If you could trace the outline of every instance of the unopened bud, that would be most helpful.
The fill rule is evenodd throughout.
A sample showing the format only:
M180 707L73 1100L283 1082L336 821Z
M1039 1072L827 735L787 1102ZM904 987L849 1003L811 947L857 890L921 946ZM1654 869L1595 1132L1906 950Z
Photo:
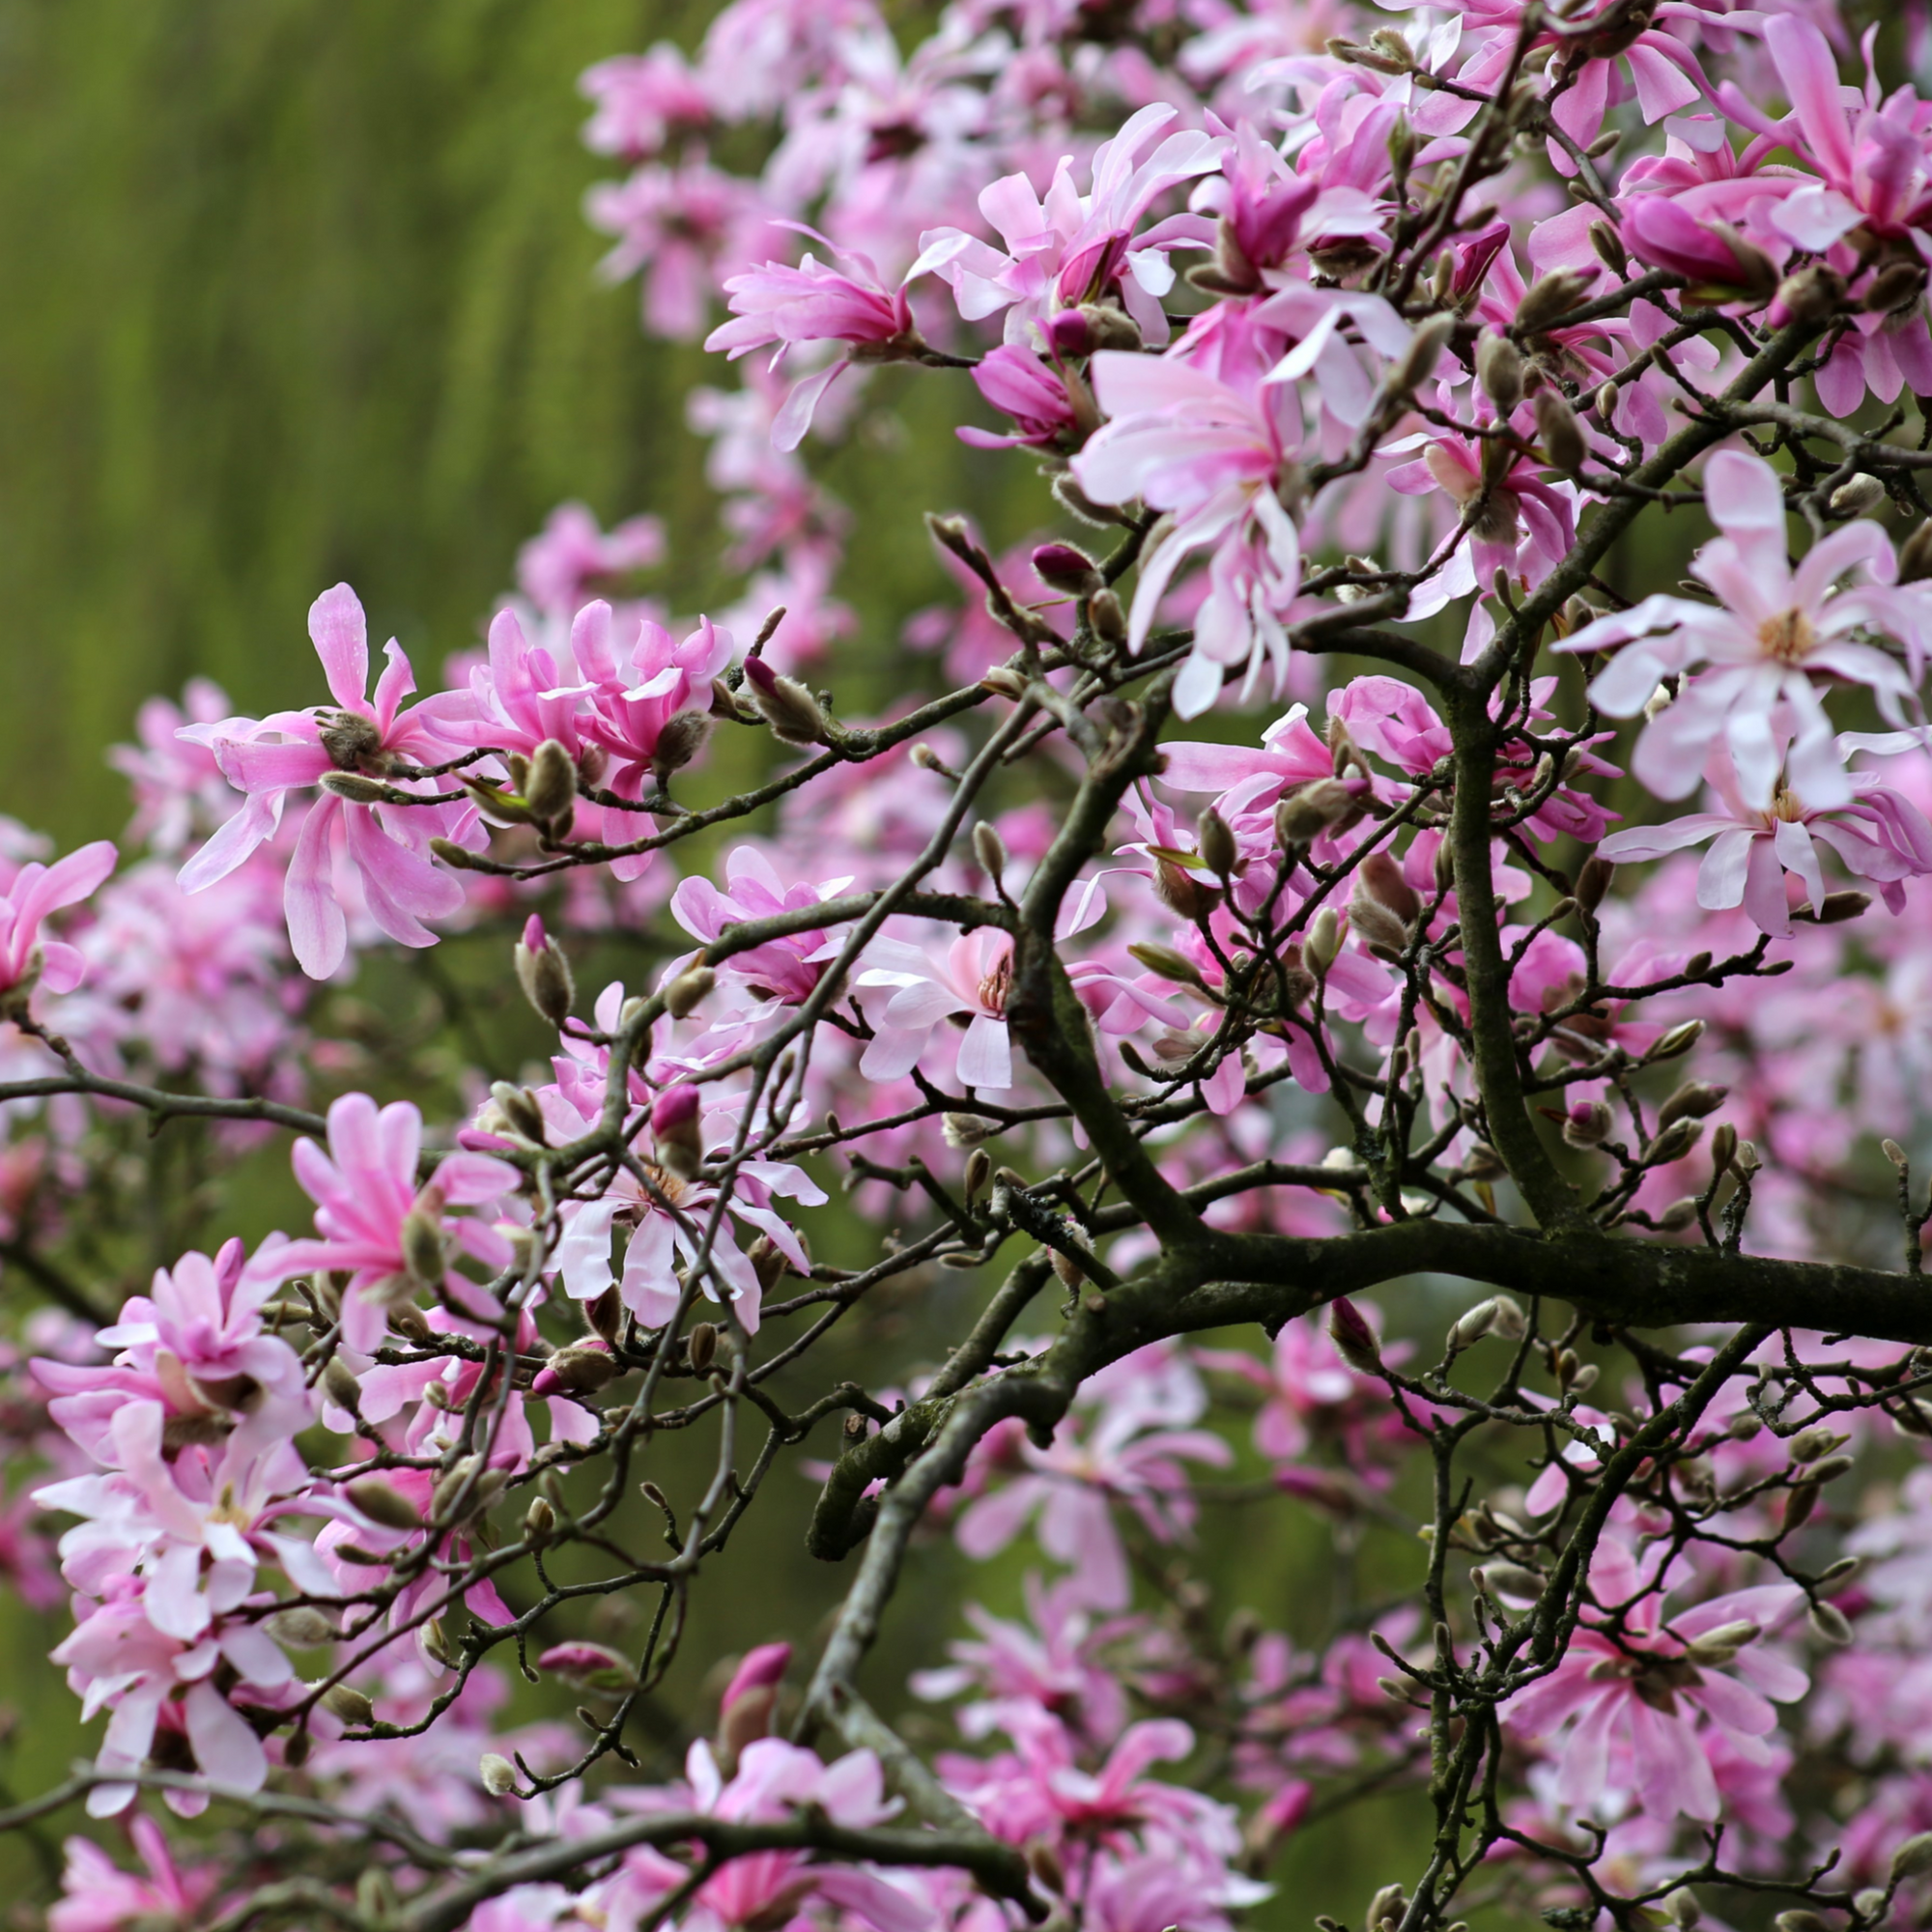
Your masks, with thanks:
M1032 553L1032 568L1042 583L1052 590L1078 598L1089 598L1105 587L1104 580L1091 557L1073 546L1061 542L1051 542L1037 546Z
M363 805L373 805L384 802L392 796L392 787L383 781L355 772L331 771L322 775L318 782L321 789L347 802Z
M524 1524L525 1539L538 1548L548 1542L554 1533L557 1520L554 1508L547 1498L540 1495L532 1499L526 1510Z
M1681 1022L1662 1036L1645 1056L1647 1062L1656 1062L1675 1058L1690 1050L1701 1037L1705 1029L1705 1023L1700 1018Z
M1627 277L1629 272L1629 258L1615 228L1608 221L1599 220L1589 224L1588 237L1593 250L1605 267L1620 277Z
M1697 1218L1698 1203L1695 1197L1685 1196L1672 1201L1660 1211L1657 1217L1657 1227L1663 1232L1678 1232L1690 1226Z
M672 776L694 760L705 745L712 729L712 719L705 712L684 711L671 716L659 732L651 760L653 778L662 790Z
M702 1165L703 1151L700 1120L700 1096L696 1087L682 1083L662 1091L651 1109L650 1125L659 1162L668 1174L683 1181L695 1178Z
M1863 295L1863 305L1870 312L1887 315L1900 313L1914 308L1924 296L1927 285L1927 269L1918 262L1900 259L1889 264L1874 275Z
M531 755L524 796L532 819L548 824L559 818L573 806L577 793L577 770L571 754L559 741L550 737L539 744Z
M1283 797L1276 807L1273 823L1275 838L1284 850L1304 847L1325 832L1341 826L1360 810L1358 794L1350 784L1336 778L1310 781Z
M1812 1514L1819 1497L1819 1485L1806 1479L1796 1484L1788 1492L1784 1507L1782 1525L1785 1531L1792 1531L1803 1525Z
M559 949L548 938L541 918L532 914L514 949L513 959L518 980L532 1008L552 1026L560 1027L569 1016L575 1002L574 979L568 962Z
M753 703L780 741L802 747L824 742L829 723L816 697L799 681L775 671L760 658L748 658L745 664L745 684Z
M432 1211L420 1201L404 1218L400 1232L400 1246L408 1274L416 1282L430 1287L440 1287L447 1264L440 1212Z
M1009 861L1009 855L1004 839L996 827L988 821L981 820L973 827L972 840L977 861L980 868L996 885L1003 878Z
M1742 1649L1762 1635L1760 1626L1748 1620L1736 1620L1715 1628L1686 1645L1685 1656L1693 1664L1719 1667L1730 1662Z
M496 1752L484 1752L479 1761L479 1775L485 1790L493 1797L504 1797L514 1795L517 1789L518 1774L512 1762Z
M1775 1915L1773 1924L1776 1932L1834 1932L1831 1923L1817 1913L1802 1908L1794 1908Z
M665 1009L673 1019L683 1020L696 1010L716 987L717 973L709 966L696 965L677 975L664 990Z
M1851 1622L1837 1606L1826 1602L1813 1602L1808 1608L1807 1621L1812 1629L1824 1641L1839 1648L1852 1643L1855 1634Z
M1211 914L1220 902L1221 895L1218 889L1203 885L1188 868L1165 858L1156 857L1154 886L1156 897L1179 917L1191 923L1198 923Z
M265 1621L270 1632L279 1640L298 1648L313 1648L334 1640L339 1634L331 1621L319 1610L307 1605L294 1605L271 1613Z
M982 1143L1003 1131L1003 1122L968 1113L953 1111L942 1115L942 1132L947 1145L958 1149L976 1149Z
M1664 1100L1659 1110L1658 1124L1660 1130L1684 1118L1701 1119L1716 1111L1728 1095L1729 1088L1703 1081L1692 1080L1682 1084Z
M331 1356L324 1369L321 1380L325 1394L331 1403L354 1415L359 1410L360 1387L357 1378L339 1357Z
M1726 1121L1719 1123L1713 1132L1710 1151L1714 1176L1720 1177L1731 1170L1737 1153L1738 1138L1735 1126Z
M548 1135L540 1104L530 1090L506 1081L492 1082L490 1097L504 1122L514 1133L537 1145L543 1145Z
M713 1322L701 1321L693 1325L687 1336L687 1359L693 1373L701 1376L709 1371L718 1354L719 1330Z
M1864 472L1858 472L1833 491L1829 500L1829 506L1833 514L1851 518L1865 517L1885 503L1887 493L1884 484L1876 477Z
M1330 1305L1328 1328L1334 1347L1345 1362L1363 1373L1379 1375L1381 1360L1374 1330L1352 1302L1347 1296L1337 1296Z
M1204 984L1200 971L1192 962L1175 949L1158 942L1134 942L1126 950L1141 964L1160 977L1176 983L1199 987Z
M1487 1336L1496 1324L1498 1314L1496 1298L1492 1297L1473 1306L1452 1323L1446 1338L1446 1351L1453 1356Z
M1116 593L1110 588L1095 593L1090 600L1088 610L1090 624L1096 638L1103 643L1112 647L1123 646L1127 641L1128 630L1124 611Z
M1814 909L1809 906L1794 909L1792 916L1795 920L1825 925L1846 923L1861 916L1872 904L1872 895L1859 890L1842 890L1828 894L1822 903Z
M1680 1159L1690 1152L1701 1136L1702 1122L1693 1119L1678 1119L1656 1134L1650 1144L1645 1156L1647 1165L1665 1165Z
M1570 1146L1580 1149L1589 1149L1599 1147L1608 1135L1613 1124L1613 1115L1608 1105L1601 1099L1592 1098L1576 1103L1568 1111L1563 1121L1562 1139Z
M986 1188L992 1174L992 1158L983 1147L976 1147L969 1155L964 1169L963 1183L967 1202L970 1207Z
M1241 867L1239 850L1234 833L1220 813L1210 807L1197 821L1197 850L1210 872L1224 880L1237 874Z
M1325 972L1338 952L1340 941L1340 921L1334 909L1325 905L1319 910L1310 923L1304 948L1304 957L1318 973Z
M1566 475L1574 475L1581 469L1587 454L1587 447L1580 423L1571 404L1553 387L1546 387L1538 392L1535 403L1535 413L1540 437L1551 467Z
M1478 341L1475 359L1477 378L1500 417L1508 417L1522 398L1524 375L1522 357L1515 343L1499 332L1487 329Z
M1592 273L1571 269L1558 269L1543 275L1528 289L1519 304L1512 325L1513 332L1520 335L1535 334L1546 329L1577 305L1594 277Z
M608 1345L600 1339L586 1339L555 1351L531 1382L531 1394L540 1397L594 1393L609 1385L618 1374L618 1366Z
M1908 1838L1897 1847L1891 1858L1889 1875L1894 1882L1924 1875L1932 1870L1932 1832L1925 1832Z
M1390 373L1389 389L1395 395L1407 395L1427 382L1434 373L1455 330L1457 319L1453 314L1445 312L1431 316L1416 328L1406 355Z
M348 1726L366 1727L373 1723L375 1715L373 1703L368 1696L345 1684L333 1684L321 1694L320 1703Z
M355 1479L345 1486L344 1494L356 1509L373 1522L395 1531L412 1532L422 1528L422 1518L416 1507L404 1493L384 1478L373 1475Z
M1898 552L1898 583L1903 584L1920 581L1932 576L1932 520L1918 525L1904 541Z

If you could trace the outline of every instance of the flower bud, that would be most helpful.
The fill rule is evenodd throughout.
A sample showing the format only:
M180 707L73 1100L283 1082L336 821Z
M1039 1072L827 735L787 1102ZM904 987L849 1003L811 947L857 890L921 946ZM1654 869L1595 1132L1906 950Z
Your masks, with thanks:
M1156 942L1137 942L1129 944L1127 951L1140 963L1160 977L1176 983L1199 987L1204 983L1199 970L1192 962L1175 949Z
M1399 958L1408 945L1410 934L1403 921L1372 895L1359 893L1350 899L1349 913L1351 929L1373 954L1390 960Z
M1738 1139L1735 1125L1725 1121L1714 1129L1710 1151L1714 1176L1720 1177L1731 1169L1737 1152Z
M1690 1226L1697 1218L1698 1204L1695 1197L1686 1196L1672 1201L1660 1211L1657 1217L1657 1227L1663 1232L1678 1232Z
M1680 1159L1690 1152L1701 1136L1703 1124L1695 1119L1679 1119L1657 1133L1650 1143L1645 1155L1646 1165L1665 1165Z
M1905 312L1915 307L1924 296L1927 285L1927 270L1918 261L1899 259L1891 262L1878 271L1867 286L1862 298L1864 307L1870 312L1888 315Z
M576 798L578 779L575 763L568 750L557 740L548 737L538 745L530 757L528 777L525 788L525 801L532 818L542 823L553 823L570 810Z
M267 1627L277 1639L298 1648L313 1648L334 1640L339 1634L329 1618L312 1606L297 1605L272 1613L265 1620Z
M351 803L368 805L382 804L392 796L392 787L383 781L355 772L331 771L322 775L318 781L321 790Z
M1498 415L1506 418L1522 399L1524 379L1523 362L1520 353L1510 338L1494 330L1485 330L1477 344L1475 365L1478 381L1495 408Z
M1825 263L1813 263L1785 277L1778 287L1774 301L1774 320L1794 322L1812 327L1823 326L1843 306L1847 293L1844 278Z
M1685 1654L1687 1660L1694 1664L1720 1667L1732 1662L1740 1651L1762 1635L1761 1628L1751 1621L1741 1619L1719 1626L1687 1644Z
M330 1403L354 1415L359 1411L360 1386L357 1378L338 1356L331 1356L325 1368L321 1379L324 1392Z
M1888 1137L1881 1141L1882 1151L1894 1169L1903 1174L1909 1171L1909 1157L1903 1148L1895 1141Z
M1811 1516L1819 1498L1819 1487L1815 1482L1805 1480L1793 1485L1786 1496L1782 1520L1782 1528L1788 1532L1801 1527Z
M1552 468L1567 475L1574 475L1581 469L1587 454L1587 447L1580 423L1571 404L1554 387L1544 387L1535 398L1535 415L1546 454Z
M1898 550L1898 583L1903 584L1922 581L1932 575L1932 520L1918 525Z
M816 697L799 681L777 672L760 658L747 658L745 665L745 685L752 701L780 741L801 747L823 743L827 735L828 721Z
M577 1690L620 1694L635 1687L638 1673L625 1657L604 1645L586 1641L573 1641L553 1646L542 1652L536 1662L539 1670L558 1676Z
M1328 1327L1331 1340L1338 1353L1348 1365L1365 1374L1379 1375L1381 1368L1379 1350L1374 1331L1360 1312L1347 1296L1338 1296L1330 1303Z
M942 1115L942 1132L947 1145L956 1149L977 1149L981 1143L1003 1132L1003 1122L968 1113L953 1111Z
M1401 361L1392 368L1388 378L1388 389L1392 395L1408 395L1429 380L1455 331L1457 317L1451 313L1443 312L1430 317L1418 326Z
M1684 1118L1700 1119L1715 1111L1727 1097L1729 1088L1703 1081L1692 1080L1680 1085L1662 1103L1658 1113L1658 1126L1660 1130Z
M687 1336L687 1357L692 1373L701 1376L708 1372L717 1355L719 1333L717 1326L709 1321L701 1321L693 1325Z
M1406 1914L1407 1901L1404 1888L1399 1883L1384 1885L1375 1893L1370 1903L1364 1922L1368 1932L1378 1932L1384 1920L1392 1920L1399 1924Z
M1406 930L1413 927L1422 911L1420 897L1409 884L1399 863L1385 850L1377 850L1364 859L1356 871L1355 896L1367 895L1395 915Z
M1589 224L1588 237L1593 250L1605 267L1621 278L1628 277L1630 265L1628 254L1615 228L1608 221L1601 219Z
M756 1647L745 1657L726 1688L720 1704L720 1744L734 1758L748 1747L768 1734L782 1679L792 1654L791 1645L780 1642Z
M1285 851L1307 846L1325 832L1341 828L1360 812L1357 787L1336 778L1310 781L1284 795L1275 809L1273 825L1276 841Z
M1453 1356L1487 1336L1497 1323L1498 1316L1497 1298L1492 1297L1476 1304L1460 1317L1451 1326L1446 1337L1446 1351Z
M400 1245L407 1272L412 1280L424 1286L440 1287L446 1268L446 1254L440 1223L440 1203L432 1209L422 1197L404 1218L400 1232ZM435 1194L435 1189L425 1189L425 1196Z
M983 819L974 825L972 838L976 859L980 868L996 886L1003 877L1009 862L1009 855L1004 839L995 825Z
M1224 880L1237 874L1241 867L1238 848L1234 833L1216 810L1210 807L1197 821L1197 850L1211 873Z
M1599 1147L1607 1137L1613 1124L1613 1115L1608 1105L1601 1099L1590 1098L1577 1103L1571 1107L1565 1117L1562 1128L1562 1139L1572 1148L1588 1149Z
M1815 1634L1824 1641L1837 1647L1849 1646L1855 1634L1851 1622L1837 1606L1826 1602L1814 1602L1808 1608L1807 1621Z
M1340 924L1338 916L1332 907L1324 905L1319 910L1310 923L1304 949L1304 957L1318 973L1324 973L1338 952L1340 941Z
M716 987L717 976L714 970L705 965L694 965L675 977L664 990L665 1010L675 1020L683 1020L697 1009Z
M479 1775L486 1792L493 1797L508 1797L516 1794L518 1775L514 1765L498 1753L485 1751L479 1761Z
M517 980L533 1009L551 1025L560 1027L570 1014L575 1001L574 980L569 963L559 949L549 940L541 918L533 914L526 922L523 936L516 944L513 956Z
M694 760L706 744L712 728L710 715L696 711L684 711L672 715L660 731L652 754L651 767L654 781L661 790L667 786L670 778Z
M492 1101L507 1126L517 1135L538 1146L545 1144L547 1131L540 1105L531 1091L505 1081L496 1081L491 1087Z
M700 1096L696 1087L683 1083L664 1090L651 1106L650 1126L660 1165L670 1175L683 1181L693 1179L702 1166L703 1152L700 1120Z
M1105 587L1105 582L1093 558L1072 545L1056 541L1037 546L1032 553L1031 562L1036 575L1049 589L1080 599L1089 598Z
M611 1384L619 1371L609 1345L600 1338L586 1338L555 1351L530 1383L532 1396L593 1394Z
M320 1704L348 1725L355 1727L369 1727L375 1720L374 1705L368 1696L347 1685L332 1684L321 1695Z
M1189 869L1168 859L1155 857L1154 892L1160 901L1180 918L1191 923L1198 923L1209 916L1220 902L1221 895L1218 889L1203 885Z
M1932 1831L1916 1834L1902 1842L1893 1853L1889 1875L1895 1882L1921 1876L1932 1871Z
M1089 602L1088 611L1090 624L1095 636L1103 644L1116 648L1126 645L1128 635L1125 613L1116 593L1109 587L1095 593Z
M1814 909L1809 906L1794 909L1792 916L1795 920L1826 925L1846 923L1861 916L1872 904L1872 895L1859 890L1842 890L1828 894L1821 905Z
M976 1147L970 1154L964 1168L963 1184L967 1203L970 1207L986 1188L992 1174L992 1158L983 1147Z
M1574 269L1558 269L1543 275L1528 289L1519 304L1512 325L1513 332L1519 335L1534 334L1546 329L1577 305L1595 276L1591 273Z
M1834 1932L1832 1924L1817 1913L1802 1908L1794 1908L1775 1915L1773 1924L1776 1932Z
M1833 514L1851 518L1866 517L1886 501L1887 494L1884 484L1876 477L1864 472L1858 472L1833 491L1829 500L1829 506Z
M1705 1029L1705 1023L1700 1018L1685 1021L1670 1029L1657 1041L1645 1056L1646 1062L1657 1062L1679 1057L1697 1042Z
M532 1499L526 1510L524 1522L524 1536L533 1547L542 1547L554 1536L557 1520L555 1509L546 1497L540 1495Z
M373 1522L393 1530L412 1532L424 1526L416 1506L400 1491L381 1476L371 1475L354 1480L345 1486L343 1494L359 1512Z

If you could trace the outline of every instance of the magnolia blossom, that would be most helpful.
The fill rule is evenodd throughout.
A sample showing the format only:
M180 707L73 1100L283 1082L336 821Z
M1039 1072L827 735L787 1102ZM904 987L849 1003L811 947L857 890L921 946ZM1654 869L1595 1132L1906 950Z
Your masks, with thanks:
M1891 788L1877 772L1850 772L1851 799L1843 804L1812 809L1790 786L1778 785L1767 807L1747 804L1725 752L1720 747L1712 753L1706 774L1719 809L1687 815L1661 825L1632 827L1603 838L1598 851L1612 862L1651 860L1710 840L1698 872L1697 903L1714 911L1742 906L1762 931L1783 937L1791 932L1786 874L1797 876L1814 912L1822 907L1828 891L1818 848L1823 843L1854 876L1870 881L1894 914L1904 906L1906 878L1932 872L1932 824L1911 801ZM1856 733L1837 740L1840 755L1857 748Z
M458 1308L486 1309L488 1299L445 1261L445 1209L494 1202L518 1183L518 1170L483 1152L444 1154L426 1182L418 1181L422 1116L412 1103L400 1100L379 1110L367 1095L350 1093L332 1103L327 1117L328 1151L307 1138L295 1142L295 1176L316 1205L317 1236L263 1250L254 1266L265 1279L277 1282L310 1270L339 1270L350 1276L342 1300L342 1336L348 1347L365 1352L376 1346L384 1329L389 1309L427 1288ZM477 1221L457 1223L457 1236L494 1261L501 1260L500 1246Z
M1846 806L1854 796L1813 678L1834 677L1869 687L1889 719L1903 724L1899 704L1913 693L1912 680L1897 660L1854 635L1864 630L1914 636L1903 594L1890 588L1896 565L1890 544L1877 525L1855 522L1818 541L1795 573L1785 559L1785 504L1777 474L1761 459L1723 449L1707 466L1707 501L1722 534L1701 550L1690 567L1721 601L1716 607L1663 594L1586 625L1558 647L1575 653L1623 646L1591 685L1592 702L1614 718L1643 711L1663 677L1682 676L1681 694L1652 717L1637 742L1633 770L1659 798L1680 799L1694 790L1714 744L1722 739L1745 801L1769 806L1785 761L1793 787L1814 811ZM1773 724L1781 704L1790 722L1791 741L1783 759ZM1854 587L1832 593L1835 582L1858 572Z
M224 775L248 800L181 869L182 886L195 893L227 876L278 829L289 797L335 774L387 777L397 764L436 763L452 748L430 724L424 706L403 713L402 702L416 688L410 661L393 639L385 647L387 662L371 699L366 694L369 668L366 624L360 602L345 582L319 596L309 611L309 632L338 709L278 713L259 723L245 720L183 727L183 737L211 746ZM347 955L348 926L331 873L337 844L356 875L369 915L384 933L405 946L427 947L436 941L425 921L449 916L464 904L463 888L427 856L430 836L457 836L474 813L456 806L409 807L355 802L327 788L307 806L287 873L284 898L294 956L311 978L331 977Z
M72 944L41 937L41 925L51 913L81 902L111 874L120 855L111 841L102 840L81 847L48 867L33 861L19 867L0 900L0 1005L20 1011L38 985L55 993L71 992L82 982L86 957Z

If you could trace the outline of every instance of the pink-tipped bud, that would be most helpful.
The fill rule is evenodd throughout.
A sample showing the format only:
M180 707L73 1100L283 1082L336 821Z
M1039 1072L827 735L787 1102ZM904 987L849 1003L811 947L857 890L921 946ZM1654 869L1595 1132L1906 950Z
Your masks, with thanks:
M1079 598L1090 597L1104 587L1104 581L1092 559L1076 547L1061 542L1050 542L1037 547L1032 554L1032 567L1041 582L1054 591Z
M624 1656L605 1646L587 1641L575 1641L553 1646L538 1656L538 1669L559 1676L576 1689L622 1694L636 1684L636 1671Z
M829 723L817 699L801 682L777 672L760 658L748 658L744 667L747 691L753 704L778 738L786 743L804 747L824 742Z
M685 1083L665 1090L653 1104L649 1122L660 1163L671 1176L687 1180L695 1177L701 1166L703 1155L700 1122L700 1097L696 1088Z
M1350 1367L1367 1374L1378 1374L1382 1365L1375 1331L1361 1313L1347 1296L1338 1296L1331 1302L1329 1312L1329 1333L1337 1351Z
M514 951L514 964L518 980L534 1009L551 1025L560 1027L570 1013L575 1000L574 980L568 962L558 949L550 943L541 918L532 914Z
M585 1338L556 1351L532 1379L531 1392L538 1397L569 1396L599 1391L616 1378L617 1366L608 1344L599 1338Z
M791 1657L791 1645L780 1642L755 1647L743 1661L721 1699L720 1742L725 1753L734 1760L750 1744L767 1735L782 1678Z

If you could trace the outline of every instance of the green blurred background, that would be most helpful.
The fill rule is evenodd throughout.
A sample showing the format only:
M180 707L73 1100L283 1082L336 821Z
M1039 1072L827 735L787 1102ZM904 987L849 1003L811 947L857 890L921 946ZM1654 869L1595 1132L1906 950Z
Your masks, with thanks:
M611 170L582 149L576 77L593 60L668 36L692 46L714 8L685 0L0 0L0 597L7 702L0 706L0 809L70 841L121 829L127 794L101 758L146 695L208 673L248 713L322 696L302 619L316 591L344 577L362 594L378 637L400 634L427 681L443 653L469 644L512 574L516 550L561 498L583 498L606 523L652 509L669 524L672 559L653 584L681 611L723 599L698 443L682 426L685 391L721 372L697 352L643 340L632 286L611 290L593 271L605 244L580 218L583 188ZM855 449L830 467L863 531L845 591L864 626L838 680L883 696L900 618L945 584L908 506L934 507L973 508L1005 540L1039 514L1030 472L968 457L946 430L959 404L925 387L906 394L902 453ZM709 1660L777 1634L808 1644L847 1576L808 1562L800 1542L810 1488L781 1472L766 1516L700 1594L691 1656L669 1701L694 1706ZM1275 1509L1228 1511L1208 1525L1209 1570L1298 1635L1315 1636L1329 1600L1327 1532ZM52 1784L84 1743L38 1620L0 1613L0 1696L17 1717L3 1774L20 1795ZM1356 1918L1367 1887L1403 1873L1395 1851L1416 1820L1376 1804L1284 1860L1271 1922L1304 1924L1315 1910ZM1021 1560L972 1570L940 1543L914 1564L876 1682L882 1701L957 1623L966 1594L1015 1609ZM953 1277L917 1312L889 1308L852 1325L810 1378L814 1390L848 1373L878 1386L953 1324L978 1287ZM64 1819L42 1834L39 1858L18 1839L0 1845L0 1878L14 1898L39 1893ZM1402 1589L1418 1559L1399 1547L1369 1555L1364 1586Z

